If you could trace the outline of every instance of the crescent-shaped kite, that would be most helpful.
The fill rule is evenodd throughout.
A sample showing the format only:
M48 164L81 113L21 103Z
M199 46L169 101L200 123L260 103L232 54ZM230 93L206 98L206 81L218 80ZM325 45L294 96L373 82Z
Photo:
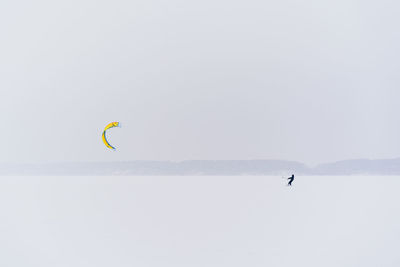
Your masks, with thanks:
M115 146L114 148L108 141L106 137L106 132L108 129L116 127L120 127L120 123L118 122L112 122L108 124L105 128L102 134L102 139L105 145L109 148L115 150Z

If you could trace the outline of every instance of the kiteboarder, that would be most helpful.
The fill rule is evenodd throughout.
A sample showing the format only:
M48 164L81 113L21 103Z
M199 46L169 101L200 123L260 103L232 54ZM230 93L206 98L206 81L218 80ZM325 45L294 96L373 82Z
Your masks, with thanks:
M294 179L294 175L292 173L292 176L286 179L288 179L289 180L288 185L288 186L292 186L292 183Z

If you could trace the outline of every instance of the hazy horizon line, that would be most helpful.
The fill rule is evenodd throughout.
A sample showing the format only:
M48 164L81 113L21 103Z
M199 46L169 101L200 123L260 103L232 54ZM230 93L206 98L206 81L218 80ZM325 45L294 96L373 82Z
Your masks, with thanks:
M301 163L309 167L326 164L343 162L346 161L355 161L366 160L370 161L389 160L395 160L400 159L400 156L396 157L380 158L367 158L369 157L361 158L351 158L319 162L321 163L313 163L315 164L306 163L300 160L290 159L269 158L241 159L192 159L170 160L141 159L123 160L96 160L74 161L67 160L63 161L32 161L14 162L12 161L8 162L6 161L0 162L0 164L46 164L73 163L107 163L130 162L162 162L179 163L183 162L206 161L219 162L226 161L273 161L292 162Z

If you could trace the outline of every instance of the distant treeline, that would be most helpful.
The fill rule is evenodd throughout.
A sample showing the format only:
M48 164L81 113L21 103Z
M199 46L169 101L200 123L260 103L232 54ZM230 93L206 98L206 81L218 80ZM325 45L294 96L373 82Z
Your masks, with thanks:
M104 175L129 175L133 176L156 175L289 175L293 174L302 175L400 175L400 158L394 159L371 160L367 159L349 160L323 164L311 168L302 163L293 161L273 160L197 160L176 162L168 161L135 161L113 162L89 162L67 163L25 164L0 164L0 175L85 175L91 175L95 176Z

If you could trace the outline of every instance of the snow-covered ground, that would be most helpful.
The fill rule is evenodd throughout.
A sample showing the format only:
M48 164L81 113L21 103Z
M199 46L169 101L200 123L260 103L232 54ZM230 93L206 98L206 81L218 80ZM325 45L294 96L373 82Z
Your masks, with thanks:
M272 266L305 266L310 267L349 266L400 266L400 195L399 191L400 177L296 177L292 187L287 187L282 177L206 177L76 177L0 177L0 266L36 267L114 267L219 266L233 267Z

